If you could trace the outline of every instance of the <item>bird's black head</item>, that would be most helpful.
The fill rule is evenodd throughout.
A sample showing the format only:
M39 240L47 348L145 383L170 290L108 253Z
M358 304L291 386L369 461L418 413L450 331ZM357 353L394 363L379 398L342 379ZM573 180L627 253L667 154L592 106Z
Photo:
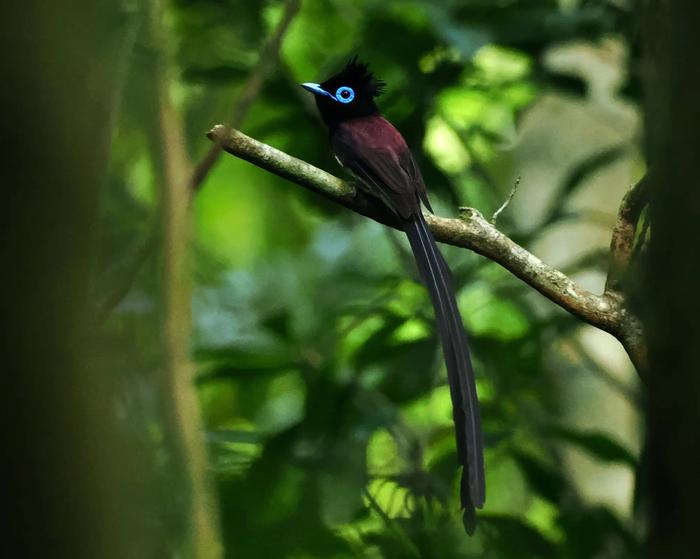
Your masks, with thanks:
M320 84L312 83L301 84L303 88L313 93L321 116L326 125L331 128L348 119L379 114L379 110L373 99L383 93L385 86L384 82L375 78L369 70L368 65L359 61L354 56L340 72Z

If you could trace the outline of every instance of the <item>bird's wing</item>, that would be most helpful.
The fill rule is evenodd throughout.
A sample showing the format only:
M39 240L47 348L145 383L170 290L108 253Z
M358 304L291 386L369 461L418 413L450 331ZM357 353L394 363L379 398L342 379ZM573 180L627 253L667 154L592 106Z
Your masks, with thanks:
M334 135L332 142L334 151L340 163L361 180L371 193L381 199L402 218L406 219L420 211L420 200L424 201L429 208L421 175L410 151L406 146L392 147L378 147L375 142L366 142L362 136L355 136L350 132L341 132Z

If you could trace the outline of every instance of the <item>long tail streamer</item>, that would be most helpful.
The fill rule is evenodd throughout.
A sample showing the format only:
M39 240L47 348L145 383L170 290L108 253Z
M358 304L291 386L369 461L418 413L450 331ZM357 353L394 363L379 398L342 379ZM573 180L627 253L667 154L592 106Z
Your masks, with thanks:
M482 508L485 498L485 486L481 424L474 375L470 357L467 338L457 304L451 273L422 215L419 213L404 223L404 229L412 249L421 276L429 292L434 307L436 320L445 358L453 409L458 459L463 468L460 493L465 529L472 534L475 527L475 508Z

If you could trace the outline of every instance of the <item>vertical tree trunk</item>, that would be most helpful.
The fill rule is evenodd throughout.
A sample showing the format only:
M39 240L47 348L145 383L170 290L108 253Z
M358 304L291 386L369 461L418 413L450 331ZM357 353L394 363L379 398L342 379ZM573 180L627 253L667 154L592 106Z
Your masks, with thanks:
M648 553L650 557L682 559L696 557L699 551L700 499L700 251L698 244L700 220L700 72L697 67L700 56L700 3L695 0L651 0L644 3L643 41L646 47L645 72L647 143L652 190L650 203L652 240L650 245L649 304L646 315L646 325L650 354L650 369L647 418L651 501Z
M3 5L1 17L2 84L0 96L4 164L0 251L3 273L0 293L2 366L1 416L4 475L2 493L7 513L0 553L4 557L31 557L93 559L128 557L129 540L124 521L129 514L130 499L122 483L131 474L128 452L121 447L115 427L113 395L92 336L92 317L88 286L98 192L105 176L119 74L130 23L117 2L85 0L43 2L31 0Z
M190 202L189 181L192 169L186 149L186 143L181 114L176 110L171 96L172 72L169 34L165 21L165 0L151 0L151 25L156 53L155 77L157 109L157 120L163 200L163 285L164 301L163 334L165 363L164 376L165 398L168 404L171 427L183 466L188 487L191 520L187 543L192 559L218 559L222 554L216 505L207 474L207 458L202 435L202 426L193 378L193 368L190 358L191 293L189 260L190 242Z

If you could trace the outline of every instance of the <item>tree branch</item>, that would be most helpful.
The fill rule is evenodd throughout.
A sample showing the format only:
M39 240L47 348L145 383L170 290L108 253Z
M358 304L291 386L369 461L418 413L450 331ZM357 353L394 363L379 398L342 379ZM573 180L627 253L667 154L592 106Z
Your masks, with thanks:
M628 190L623 197L618 212L617 221L612 234L610 249L609 267L605 290L607 292L622 292L624 274L628 268L633 253L636 228L639 218L647 200L648 178L647 175Z
M455 246L469 249L499 264L552 301L578 318L615 336L622 343L640 374L646 367L646 355L638 321L624 306L622 297L612 292L596 295L582 288L560 271L546 264L495 228L474 208L460 208L460 218L446 218L430 214L424 215L437 240ZM349 209L393 228L402 229L401 223L392 212L373 198L342 180L305 162L238 132L217 124L207 135L210 140L220 144L229 153L336 202Z

